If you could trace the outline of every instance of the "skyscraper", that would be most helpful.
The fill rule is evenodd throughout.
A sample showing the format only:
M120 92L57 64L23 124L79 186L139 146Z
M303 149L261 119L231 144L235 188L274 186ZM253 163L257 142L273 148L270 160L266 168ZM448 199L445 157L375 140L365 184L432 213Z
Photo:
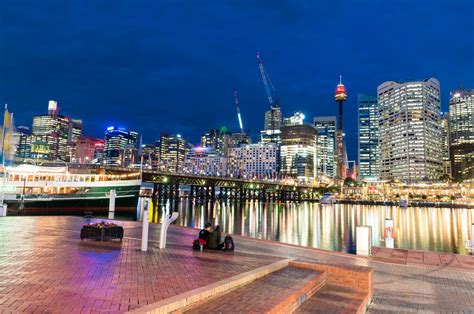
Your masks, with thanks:
M265 115L264 128L261 132L261 143L265 144L272 142L276 143L280 143L280 139L282 123L282 114L281 110L279 106L271 106L270 110L266 111Z
M31 157L38 159L57 160L68 161L72 153L68 148L68 144L73 144L82 133L82 122L79 120L74 120L59 114L58 106L56 101L52 100L48 104L48 114L34 116L33 121L31 151Z
M376 97L362 94L358 94L358 154L359 178L363 180L366 179L378 179L380 167L379 136L379 111Z
M106 165L114 165L125 166L130 163L124 154L124 150L127 148L134 147L136 148L138 135L137 132L129 131L122 128L112 126L108 127L105 133L105 161Z
M175 136L164 133L160 135L160 159L161 165L164 170L172 172L180 172L183 168L185 159L186 151L186 141L179 134Z
M201 136L201 146L207 148L212 148L216 152L221 155L226 156L227 152L230 142L231 134L225 126L220 129L212 129L206 133Z
M314 125L317 131L316 150L316 176L318 177L325 176L333 178L336 176L336 154L335 156L336 148L336 116L329 116L325 117L314 117Z
M16 149L15 156L16 158L25 159L31 158L31 132L29 128L25 126L18 126L14 134Z
M301 123L297 124L289 123L292 125L281 127L281 143L280 150L281 170L282 174L288 175L303 180L313 179L315 175L315 160L316 138L316 130L313 125L303 124L303 121L294 116L294 120L301 121Z
M381 179L388 180L397 179L408 182L414 182L424 180L437 180L442 174L442 151L440 117L440 88L439 81L433 78L422 81L400 83L392 81L385 82L378 86L377 97L379 107L380 159L381 163L380 174Z
M442 154L443 172L443 176L444 174L450 176L451 176L451 171L450 150L449 151L450 143L450 136L449 117L449 113L445 112L447 113L441 113L440 125L441 129Z
M464 180L469 179L473 180L474 176L473 170L474 168L474 89L463 89L452 92L451 93L449 113L450 125L450 152L452 168L452 176L457 179Z

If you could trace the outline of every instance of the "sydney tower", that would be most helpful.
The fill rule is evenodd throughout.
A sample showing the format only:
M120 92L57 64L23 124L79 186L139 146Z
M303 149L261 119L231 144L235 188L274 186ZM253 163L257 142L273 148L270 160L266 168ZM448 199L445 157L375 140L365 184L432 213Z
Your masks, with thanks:
M346 165L345 158L346 160L345 151L344 141L343 124L343 104L346 100L347 96L345 87L342 83L342 76L340 76L340 82L337 86L335 92L335 99L339 106L339 123L338 123L336 140L337 146L337 179L344 180L346 176Z

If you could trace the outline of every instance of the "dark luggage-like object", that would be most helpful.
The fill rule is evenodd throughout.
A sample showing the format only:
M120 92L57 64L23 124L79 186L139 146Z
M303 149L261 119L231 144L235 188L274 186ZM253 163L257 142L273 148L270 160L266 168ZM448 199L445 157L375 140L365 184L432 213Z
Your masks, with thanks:
M235 247L234 244L233 238L229 235L226 235L225 239L224 240L224 250L227 251L233 251Z

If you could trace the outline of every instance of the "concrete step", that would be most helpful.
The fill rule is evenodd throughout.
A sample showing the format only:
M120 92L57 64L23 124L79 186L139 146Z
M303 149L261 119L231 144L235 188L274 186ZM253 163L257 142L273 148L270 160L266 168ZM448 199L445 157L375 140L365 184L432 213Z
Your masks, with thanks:
M269 274L255 281L242 286L231 291L203 301L182 310L186 313L247 313L251 312L256 313L291 313L321 288L326 283L326 273L316 271L309 269L297 268L289 266Z
M294 313L365 313L365 302L366 294L349 287L345 286L328 283L318 291L298 308Z

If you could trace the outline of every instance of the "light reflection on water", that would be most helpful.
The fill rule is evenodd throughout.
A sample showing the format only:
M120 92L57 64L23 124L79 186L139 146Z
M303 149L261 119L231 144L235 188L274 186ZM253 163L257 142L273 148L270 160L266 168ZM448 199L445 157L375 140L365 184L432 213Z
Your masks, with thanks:
M395 248L413 249L468 254L464 246L464 241L470 238L470 227L474 220L474 209L424 208L400 208L396 206L382 206L339 204L330 206L317 203L264 203L256 201L249 201L242 204L235 203L195 204L190 205L188 201L184 200L177 206L180 215L176 223L183 226L202 228L207 221L219 226L227 233L235 234L330 250L355 253L355 227L361 225L372 225L373 237L373 245L384 246L383 237L384 222L385 218L393 218L397 235L395 242ZM163 215L164 211L169 212L169 206L161 206L159 220Z

